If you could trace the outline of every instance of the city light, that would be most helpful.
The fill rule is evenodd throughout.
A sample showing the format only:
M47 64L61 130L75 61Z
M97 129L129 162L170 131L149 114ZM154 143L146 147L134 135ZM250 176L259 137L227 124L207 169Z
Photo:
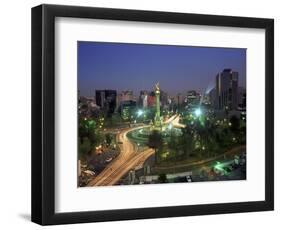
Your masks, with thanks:
M143 110L138 110L137 113L138 118L139 117L143 115L144 111L143 113Z
M90 79L86 76L78 80L79 85L89 85L87 89L78 89L78 110L79 120L77 146L78 170L78 183L79 187L144 184L238 180L245 180L247 175L246 154L246 101L245 72L240 73L227 69L213 73L212 61L203 68L199 59L200 68L186 68L187 74L191 76L198 76L199 79L187 78L183 81L177 70L178 65L171 66L171 73L163 83L155 82L159 76L166 73L150 62L155 60L162 61L162 51L158 57L150 59L145 55L138 59L143 66L148 77L141 76L139 81L131 81L131 78L138 78L140 74L127 69L127 65L119 65L120 55L116 55L116 66L106 74L108 68L104 64L104 75L109 80L105 82L99 82L96 78ZM242 59L234 62L225 62L225 56L221 58L222 63L230 67L239 67L246 56L241 54ZM216 50L208 48L206 53L200 53L206 62L207 53ZM120 81L116 82L112 71L117 75L124 76ZM90 66L88 75L96 75L91 72L97 69ZM114 56L114 51L107 50L109 57ZM91 170L95 174L88 177L87 170ZM187 52L191 59L195 51ZM84 56L88 57L90 53L86 52ZM180 60L186 57L180 55ZM88 62L92 65L97 62ZM208 88L204 86L209 82ZM122 55L129 59L128 55ZM224 52L216 51L220 54ZM169 57L172 53L165 56ZM107 85L110 81L114 82ZM220 64L219 60L215 62Z
M199 108L197 108L194 113L196 113L194 114L198 117L202 114L202 110Z
M220 162L216 162L215 168L220 171L223 171L223 166Z
M173 127L172 123L171 123L168 125L168 129L171 130Z

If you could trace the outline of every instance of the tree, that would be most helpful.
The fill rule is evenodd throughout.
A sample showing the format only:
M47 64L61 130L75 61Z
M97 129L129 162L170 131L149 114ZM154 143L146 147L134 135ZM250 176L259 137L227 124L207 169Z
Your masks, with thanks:
M168 182L166 174L160 174L158 178L158 181L161 183L167 183Z
M242 126L240 129L240 133L239 140L240 144L246 144L246 126Z
M103 139L103 137L101 133L96 129L90 129L89 132L89 139L91 143L91 145L93 149L97 147L99 145L100 145Z
M170 136L168 143L168 147L173 150L177 150L179 144L178 143L176 135L174 131L172 130L171 129Z
M239 132L240 126L240 119L239 119L235 116L231 116L230 121L231 126L230 127L231 131L235 134L237 134Z
M208 152L208 146L210 142L210 135L209 131L208 126L204 125L206 124L202 125L202 123L198 121L196 123L196 132L198 136L199 144L200 142L200 147L199 151L200 157L203 157L203 153L204 154Z
M87 156L90 152L92 148L92 146L88 138L86 137L85 137L82 144L80 142L79 147L79 158L83 158Z
M177 136L173 128L171 131L170 129L170 137L167 144L169 149L169 160L175 160L175 161L180 158L180 153L183 152L183 147L181 146L180 137Z
M189 127L187 127L182 129L182 134L179 139L180 146L182 146L182 148L186 156L188 156L193 150L194 143L193 142L193 136L191 132L191 128Z
M78 133L81 146L82 145L84 141L85 137L88 137L88 131L87 122L84 118L80 118L79 123L79 131Z
M106 133L105 136L106 143L108 146L111 145L112 139L113 139L111 135L112 134Z
M157 163L158 156L157 155L159 154L159 150L161 150L163 146L163 140L162 136L160 132L156 130L153 130L149 136L148 139L148 146L151 148L155 149L155 162Z
M85 118L80 118L79 123L79 134L80 144L83 144L83 142L85 138L85 137L90 138L91 132L95 131L96 127L96 122L93 120Z

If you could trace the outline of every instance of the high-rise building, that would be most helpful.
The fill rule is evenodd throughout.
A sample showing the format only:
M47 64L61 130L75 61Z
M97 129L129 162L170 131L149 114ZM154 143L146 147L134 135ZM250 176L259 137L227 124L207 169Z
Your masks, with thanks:
M139 101L139 105L144 108L146 108L148 105L148 92L145 90L141 90L140 92Z
M154 91L153 91L149 93L147 101L148 105L148 107L154 107L156 104L156 96Z
M123 90L125 91L120 91L122 92L118 93L117 98L117 106L119 110L122 103L123 102L128 101L135 100L133 93L133 91L131 90Z
M238 87L238 106L241 108L246 108L246 89L242 87Z
M122 91L120 95L120 102L134 100L133 91L131 90L124 90L126 91Z
M110 114L114 113L115 109L116 109L117 91L115 90L96 90L96 104L102 108L102 109L106 110L106 112Z
M161 89L160 96L160 103L162 107L166 106L168 102L168 94L162 90Z
M184 102L184 100L186 96L184 94L178 93L176 96L176 102L178 109Z
M215 107L216 103L216 97L217 93L216 92L216 88L215 87L209 91L208 96L209 94L209 99L212 106Z
M187 92L187 101L188 105L195 105L199 103L200 101L200 94L194 90L191 90Z
M136 108L136 101L129 100L127 101L122 101L120 105L120 113L123 120L127 120L131 119L134 112Z
M216 79L216 109L221 110L225 109L232 110L236 110L238 105L238 72L233 71L230 69L224 69L223 71L217 74Z

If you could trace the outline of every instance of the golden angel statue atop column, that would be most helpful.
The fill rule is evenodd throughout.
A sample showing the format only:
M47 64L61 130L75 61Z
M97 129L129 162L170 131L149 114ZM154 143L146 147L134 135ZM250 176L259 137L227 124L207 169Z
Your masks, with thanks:
M160 86L159 82L155 84L155 87L156 91L160 91Z

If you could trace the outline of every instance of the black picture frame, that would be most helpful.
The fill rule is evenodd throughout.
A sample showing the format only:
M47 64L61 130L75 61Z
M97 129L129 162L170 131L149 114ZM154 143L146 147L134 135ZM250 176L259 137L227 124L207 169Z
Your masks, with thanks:
M110 221L136 219L186 216L259 211L274 210L274 20L270 19L239 17L221 16L194 14L162 12L102 8L52 5L41 5L32 8L32 221L42 225L65 224L89 222ZM55 49L54 45L55 29L55 17L121 20L130 21L162 23L185 24L219 26L265 29L265 90L266 94L265 103L265 159L265 201L195 205L114 210L81 212L63 213L55 213L55 114Z

